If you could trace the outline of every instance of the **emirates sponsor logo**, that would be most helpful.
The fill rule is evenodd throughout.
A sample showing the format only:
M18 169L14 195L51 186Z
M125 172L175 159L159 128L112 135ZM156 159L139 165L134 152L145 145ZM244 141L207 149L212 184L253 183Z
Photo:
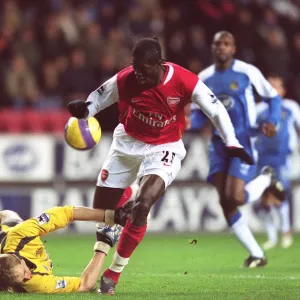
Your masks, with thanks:
M149 125L149 126L162 128L165 127L174 122L176 122L176 115L173 115L171 118L164 120L162 114L154 113L148 113L148 115L146 115L138 111L137 109L133 108L133 115L141 121Z

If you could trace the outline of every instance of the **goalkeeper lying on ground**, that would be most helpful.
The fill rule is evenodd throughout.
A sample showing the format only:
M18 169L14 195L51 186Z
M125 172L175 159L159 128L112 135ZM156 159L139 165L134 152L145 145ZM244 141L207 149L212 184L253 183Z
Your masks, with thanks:
M66 226L71 222L76 221L89 221L104 222L110 225L119 224L124 225L131 210L132 201L115 211L71 206L55 207L42 214L38 217L29 219L24 222L14 211L4 211L0 212L0 245L1 249L0 260L0 280L1 290L9 290L15 292L44 293L59 293L84 292L93 290L98 279L105 257L110 249L117 241L121 232L121 226L117 225L110 227L106 226L97 230L97 241L94 247L95 254L80 277L54 276L52 270L52 263L41 240L41 236L43 236Z

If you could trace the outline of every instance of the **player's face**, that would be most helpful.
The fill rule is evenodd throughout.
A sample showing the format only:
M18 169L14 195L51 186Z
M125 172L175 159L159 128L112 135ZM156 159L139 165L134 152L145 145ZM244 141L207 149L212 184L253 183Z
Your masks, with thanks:
M26 281L31 279L32 278L32 274L30 270L27 266L24 260L20 260L20 263L13 267L14 271L15 279L15 284L20 284Z
M286 93L284 86L283 80L279 77L269 77L268 80L270 83L277 91L280 96L283 97L285 96L285 91Z
M139 84L149 86L154 85L158 82L159 74L159 66L160 65L156 64L153 65L141 62L133 61L133 66L135 75L137 80Z
M219 35L217 34L214 38L212 45L212 53L214 57L217 62L224 63L229 60L233 58L236 49L235 46L233 38L229 35Z

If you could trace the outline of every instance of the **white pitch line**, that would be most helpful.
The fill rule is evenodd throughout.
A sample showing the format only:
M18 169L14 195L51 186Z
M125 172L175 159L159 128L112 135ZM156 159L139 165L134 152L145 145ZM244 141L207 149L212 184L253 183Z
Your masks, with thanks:
M300 282L300 276L275 276L255 275L217 275L213 274L209 275L204 275L192 273L198 277L202 277L214 279L220 278L241 279L255 279L276 280L299 280ZM150 273L146 272L144 273L131 273L126 275L131 276L136 276L141 277L139 276L160 277L170 277L189 276L189 271L187 274L181 273L172 273L174 274L166 273Z

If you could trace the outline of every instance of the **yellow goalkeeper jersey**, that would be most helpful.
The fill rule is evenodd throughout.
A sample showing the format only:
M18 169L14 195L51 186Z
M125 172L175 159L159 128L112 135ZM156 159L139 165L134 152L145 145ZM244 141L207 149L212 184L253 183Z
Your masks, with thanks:
M73 221L73 206L65 206L63 207L55 207L47 211L36 218L29 219L13 227L8 227L2 224L1 229L4 234L0 240L1 254L7 254L12 253L17 255L24 260L29 268L31 269L32 275L31 279L23 283L21 289L16 289L12 288L12 291L18 292L19 291L33 293L68 293L78 291L80 284L80 277L75 277L53 276L52 263L46 250L44 245L41 240L41 236L43 236L66 226Z

